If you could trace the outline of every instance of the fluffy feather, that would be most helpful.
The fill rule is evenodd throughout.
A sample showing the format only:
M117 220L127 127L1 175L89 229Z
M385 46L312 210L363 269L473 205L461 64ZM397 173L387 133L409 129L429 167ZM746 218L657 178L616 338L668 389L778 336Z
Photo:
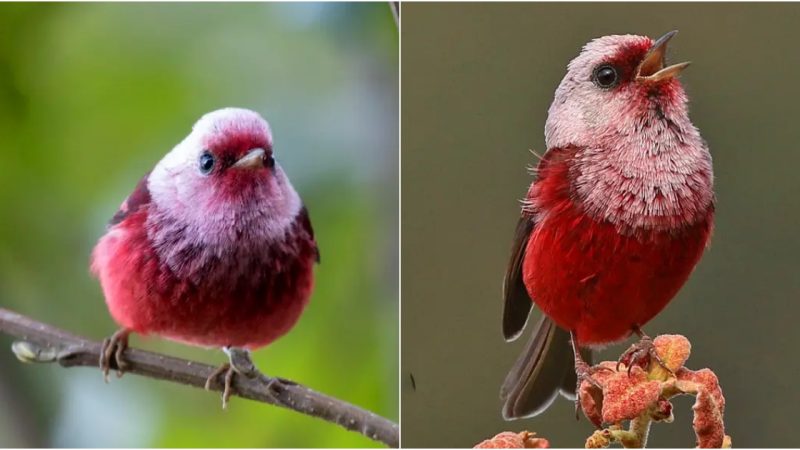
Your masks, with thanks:
M241 109L227 108L207 114L199 120L189 135L163 158L123 204L93 252L92 268L100 280L111 315L122 327L143 334L153 333L174 340L202 346L233 346L251 349L264 346L284 334L295 324L307 303L313 284L313 263L318 260L318 251L306 209L279 164L273 162L272 139L268 125L257 113ZM264 150L264 164L258 167L236 168L235 163L254 149ZM215 161L214 169L206 175L199 168L199 160L204 153L210 153Z
M550 107L544 133L548 150L538 165L536 178L523 202L522 219L530 232L516 237L514 249L524 245L523 257L514 251L505 286L524 284L527 294L548 318L539 322L551 328L534 330L534 336L554 336L551 321L571 334L578 346L589 347L621 341L660 312L684 284L703 253L713 229L714 199L711 157L707 147L688 117L687 97L677 77L651 77L651 70L660 70L664 60L653 59L654 41L645 36L606 36L590 41L570 64ZM509 419L535 415L543 411L563 384L560 367L545 368L554 361L563 366L569 347L560 339L533 339L503 385L504 416ZM599 85L595 76L600 67L614 67L616 83L609 86ZM525 324L523 317L510 317L506 310L504 324ZM506 305L517 305L519 300L511 297L506 292ZM670 73L677 74L686 65L681 65ZM667 43L673 32L658 42ZM648 72L641 77L645 60ZM514 310L527 315L523 307Z

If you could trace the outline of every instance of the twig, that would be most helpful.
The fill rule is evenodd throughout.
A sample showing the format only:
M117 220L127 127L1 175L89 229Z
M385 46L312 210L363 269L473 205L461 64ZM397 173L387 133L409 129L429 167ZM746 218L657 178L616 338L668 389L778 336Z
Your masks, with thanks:
M396 24L399 29L400 19L400 2L394 1L390 1L389 4L390 7Z
M629 430L620 429L611 429L611 435L614 441L621 443L624 448L646 448L648 437L652 420L648 413L645 413L630 421Z
M399 429L397 424L366 410L310 389L294 382L279 378L271 378L257 372L255 378L235 377L233 385L237 396L283 407L334 423L392 447L399 447ZM65 367L84 366L97 367L100 356L101 343L83 338L0 307L0 332L19 338L12 348L19 359L26 362L56 362ZM130 348L125 351L125 358L130 365L127 372L152 378L203 388L208 377L216 368L205 364L136 349ZM221 390L221 386L215 385L213 390ZM112 357L112 368L116 369L115 362Z

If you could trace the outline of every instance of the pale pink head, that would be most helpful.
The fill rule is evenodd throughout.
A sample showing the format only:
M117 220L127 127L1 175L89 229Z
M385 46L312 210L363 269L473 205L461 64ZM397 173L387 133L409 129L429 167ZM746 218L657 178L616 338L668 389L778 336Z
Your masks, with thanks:
M631 128L649 114L685 117L687 98L677 76L689 63L682 63L665 67L665 56L667 44L676 32L672 31L657 41L645 36L625 35L614 35L598 38L588 43L577 57L570 62L567 73L558 88L549 112L546 128L547 147L555 147L593 143L599 138L611 138L629 132Z
M549 110L545 133L548 148L576 147L580 149L573 171L575 189L589 213L598 219L610 221L625 229L638 228L668 229L701 220L713 199L711 159L705 143L689 119L686 93L677 77L689 63L666 65L665 58L667 44L676 32L672 31L655 41L648 37L631 35L615 35L598 38L588 43L577 57L569 63L567 73L561 82Z
M190 134L167 154L155 167L148 179L148 187L157 212L197 230L199 235L210 240L225 239L225 235L251 225L259 227L248 231L258 234L279 234L290 224L302 207L301 200L275 158L270 127L260 115L250 110L235 108L225 108L205 114L194 126Z

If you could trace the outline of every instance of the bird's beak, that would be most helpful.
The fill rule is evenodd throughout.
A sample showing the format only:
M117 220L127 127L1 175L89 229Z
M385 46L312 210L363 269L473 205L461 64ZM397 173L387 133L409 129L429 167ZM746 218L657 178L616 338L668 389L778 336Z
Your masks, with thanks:
M232 167L239 168L256 168L263 167L264 161L265 150L260 148L251 149L251 150L237 161L234 163Z
M677 34L677 30L667 33L656 41L647 53L637 69L636 81L648 81L655 82L672 78L676 76L689 66L690 62L683 62L665 67L665 56L668 42Z

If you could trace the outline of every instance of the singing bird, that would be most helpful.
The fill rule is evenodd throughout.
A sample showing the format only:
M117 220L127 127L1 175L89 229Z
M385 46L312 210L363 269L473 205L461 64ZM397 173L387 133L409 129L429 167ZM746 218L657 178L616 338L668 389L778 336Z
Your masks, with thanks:
M508 342L521 335L534 302L543 314L523 352L514 365L501 388L502 414L507 420L538 415L551 404L560 390L566 397L574 396L579 379L591 380L590 349L623 340L636 333L643 339L624 355L640 363L653 350L651 341L640 329L666 306L681 288L700 259L712 235L714 203L712 162L708 147L688 117L687 96L677 77L689 63L665 66L665 52L675 30L657 40L635 35L609 35L590 41L570 64L550 106L545 131L547 149L536 169L537 177L528 190L519 220L504 285L503 333Z
M104 342L100 365L106 378L114 357L120 376L127 367L124 356L130 333L149 334L196 346L223 348L232 360L209 378L209 384L224 373L223 407L231 391L231 379L239 367L233 362L236 354L249 358L247 351L263 347L288 332L294 326L306 306L312 291L314 262L319 262L319 253L306 208L275 158L270 127L258 113L246 109L224 108L204 115L194 126L190 134L162 158L122 204L93 251L91 268L101 282L108 310L121 329Z

